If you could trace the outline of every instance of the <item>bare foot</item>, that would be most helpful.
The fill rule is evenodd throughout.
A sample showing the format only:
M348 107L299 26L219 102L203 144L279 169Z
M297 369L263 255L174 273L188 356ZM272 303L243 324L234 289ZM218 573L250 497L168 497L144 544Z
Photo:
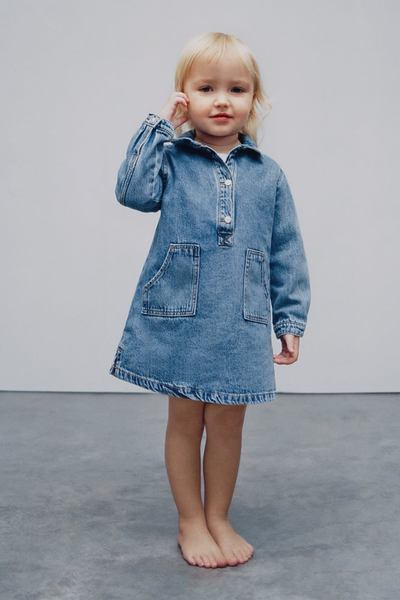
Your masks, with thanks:
M224 567L227 565L227 561L209 531L205 521L195 520L185 520L179 519L179 532L177 535L177 540L182 552L184 559L190 564L194 566L196 565L208 568Z
M239 535L235 532L227 518L223 519L215 517L211 519L207 519L208 528L213 538L220 548L229 566L234 566L240 563L247 562L252 556L254 552L254 548Z

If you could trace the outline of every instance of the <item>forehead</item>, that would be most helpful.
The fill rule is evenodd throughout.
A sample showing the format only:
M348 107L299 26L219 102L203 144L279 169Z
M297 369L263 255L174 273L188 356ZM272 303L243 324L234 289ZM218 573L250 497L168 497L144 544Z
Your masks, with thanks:
M242 82L252 84L253 80L252 76L242 61L235 58L226 56L221 58L217 61L210 61L200 58L195 61L191 67L186 77L186 82L195 83L206 80L208 81L215 80L222 82Z

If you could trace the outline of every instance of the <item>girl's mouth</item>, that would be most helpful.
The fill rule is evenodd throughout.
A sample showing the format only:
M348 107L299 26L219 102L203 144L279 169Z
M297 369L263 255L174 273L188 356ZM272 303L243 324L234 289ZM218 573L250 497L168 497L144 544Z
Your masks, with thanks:
M218 114L216 115L211 117L212 119L217 121L220 122L225 122L231 119L232 118L230 115L224 114Z

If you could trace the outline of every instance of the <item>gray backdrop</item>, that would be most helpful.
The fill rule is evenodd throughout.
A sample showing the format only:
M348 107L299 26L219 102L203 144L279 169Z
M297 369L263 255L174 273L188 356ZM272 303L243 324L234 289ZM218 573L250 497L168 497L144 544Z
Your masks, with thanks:
M125 0L0 0L1 96L1 234L0 389L46 391L143 391L108 374L159 215L141 213L119 206L114 195L116 176L131 136L148 112L158 112L173 89L174 70L183 45L195 35L208 31L231 32L248 44L257 56L273 108L266 122L261 150L275 159L286 172L296 202L308 258L312 287L312 302L307 330L300 344L300 360L292 367L276 367L278 391L296 392L362 392L399 391L398 345L399 335L399 168L399 3L394 1L256 0L149 1Z

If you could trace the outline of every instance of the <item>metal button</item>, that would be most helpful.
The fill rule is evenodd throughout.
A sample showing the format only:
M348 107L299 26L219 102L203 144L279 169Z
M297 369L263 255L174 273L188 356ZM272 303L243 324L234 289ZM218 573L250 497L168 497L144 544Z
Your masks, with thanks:
M231 218L230 216L225 216L224 220L226 223L230 223L232 219Z
M226 186L230 186L232 183L233 182L229 179L227 179L226 181L225 179L225 184Z

